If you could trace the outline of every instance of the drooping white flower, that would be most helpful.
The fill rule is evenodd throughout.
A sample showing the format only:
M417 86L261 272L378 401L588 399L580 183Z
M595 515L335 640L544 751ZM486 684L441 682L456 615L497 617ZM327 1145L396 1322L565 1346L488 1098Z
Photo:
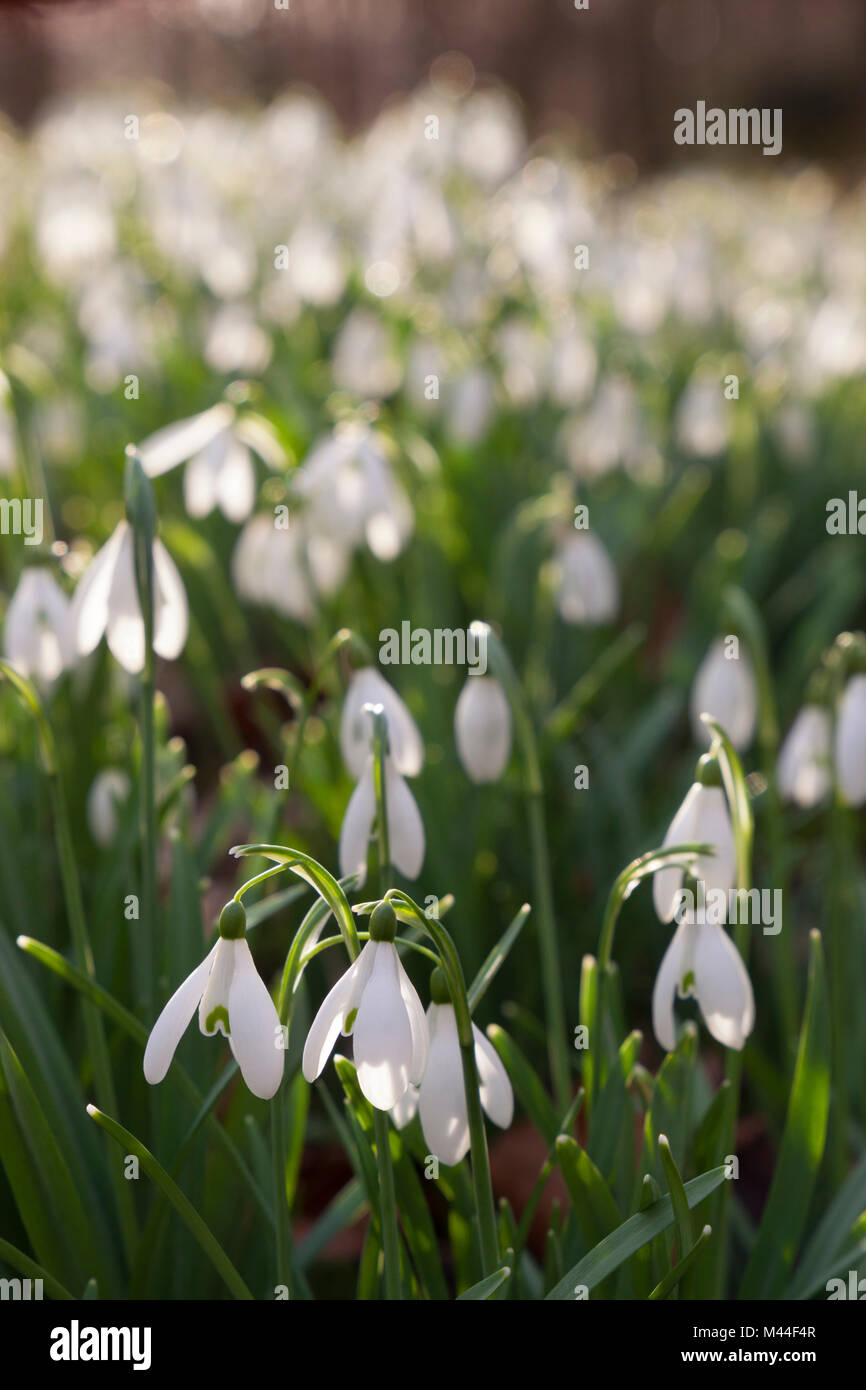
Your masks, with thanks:
M49 568L36 565L23 570L7 611L4 628L3 646L5 658L23 676L44 684L52 682L74 661L76 655L71 626L71 604Z
M866 803L866 674L855 674L848 680L838 705L835 730L834 753L836 780L840 795L847 804L857 806Z
M403 550L414 528L414 513L408 497L393 470L380 435L359 422L347 422L316 443L292 478L292 488L304 502L304 523L312 534L323 534L348 551L365 542L377 559L389 563Z
M568 623L583 626L609 623L616 618L619 607L619 587L615 568L604 545L592 532L577 529L564 537L557 548L556 561L559 576L556 597L557 608L563 620Z
M687 913L671 939L660 966L654 986L652 1002L653 1029L660 1044L668 1051L673 1051L677 1043L673 999L692 997L696 999L706 1026L714 1038L725 1046L741 1050L754 1025L755 1013L753 991L747 970L736 945L721 925L715 922L695 920L695 913Z
M722 386L718 380L696 376L687 384L677 404L674 422L674 431L677 442L683 450L699 457L710 457L720 454L728 446L729 426Z
M257 513L245 523L232 554L231 571L234 584L239 596L249 602L263 604L304 625L310 624L315 616L319 596L333 593L344 577L349 554L325 534L311 534L302 520L293 519L287 528L277 527L273 513Z
M512 718L507 698L500 684L493 676L469 674L458 699L454 722L456 746L462 765L473 782L480 784L494 782L501 776L510 756L512 735Z
M303 1074L310 1083L320 1075L340 1033L353 1036L354 1060L361 1090L371 1104L381 1110L391 1110L412 1083L419 1084L426 1070L429 1046L427 1024L420 999L402 965L393 940L396 928L395 914L388 904L380 904L370 918L371 937L349 969L343 974L324 999L311 1025L303 1052Z
M78 654L84 656L94 650L104 633L112 654L129 673L136 674L143 670L145 658L145 631L135 580L133 533L127 521L122 519L109 539L93 558L79 582L73 598L72 623ZM177 657L185 645L188 629L188 606L182 580L163 543L157 537L153 543L154 605L154 651L168 661Z
M87 822L94 840L103 848L112 844L117 832L120 807L128 800L131 788L130 778L121 768L106 768L97 774L89 788L86 805Z
M218 506L230 522L240 523L250 515L255 501L255 471L250 451L255 452L270 468L279 468L286 462L283 450L263 420L254 415L239 415L230 403L222 402L208 410L160 429L140 443L139 454L145 471L152 477L159 476L182 463L187 464L184 476L185 505L191 517L204 517Z
M751 742L756 728L758 709L757 687L750 658L744 649L732 649L729 656L726 638L718 638L713 643L696 673L690 696L690 713L693 732L697 743L708 743L712 736L700 716L707 712L720 724L737 750L744 750Z
M423 865L425 850L425 832L419 808L407 784L389 755L385 761L385 793L390 861L407 879L417 879ZM366 874L368 848L376 815L374 760L371 753L346 808L340 834L339 857L341 875Z
M282 1031L277 1010L256 968L245 935L245 915L239 903L229 903L220 917L220 936L215 946L168 1000L151 1031L144 1056L143 1068L146 1080L154 1085L165 1077L178 1044L198 1005L200 1031L209 1037L221 1032L227 1039L249 1090L261 1099L269 1099L276 1093L283 1075L284 1055Z
M348 687L341 714L340 733L340 748L345 765L354 778L359 778L365 769L372 746L372 723L364 708L368 704L382 704L387 722L390 758L396 771L403 776L414 777L420 772L424 758L424 746L420 732L404 701L384 677L372 667L364 667L355 672Z
M403 1128L418 1110L425 1140L430 1151L445 1165L453 1166L460 1162L471 1145L459 1039L454 1008L450 1002L431 1002L426 1015L430 1041L429 1059L419 1088L410 1087L394 1108L392 1116L398 1128ZM511 1084L501 1060L486 1036L473 1024L474 1052L479 1081L479 1096L483 1108L491 1120L501 1128L507 1128L512 1122L514 1104Z
M673 819L664 838L663 846L691 843L705 843L715 847L715 855L698 856L690 872L704 886L705 892L722 891L727 895L736 882L736 853L732 827L726 797L721 785L705 784L697 779L691 786ZM683 885L684 868L673 866L655 872L653 882L653 901L658 917L664 922L671 922L677 910L679 893ZM698 778L716 779L717 764L702 759L698 769Z
M798 713L784 740L778 756L777 775L779 792L782 798L804 808L814 807L826 798L831 788L831 714L823 705L806 703Z

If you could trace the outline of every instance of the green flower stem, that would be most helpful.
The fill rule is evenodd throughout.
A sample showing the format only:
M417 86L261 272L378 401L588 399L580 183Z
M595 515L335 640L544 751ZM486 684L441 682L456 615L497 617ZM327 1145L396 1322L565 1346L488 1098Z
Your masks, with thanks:
M470 1007L461 963L453 939L437 918L426 915L406 893L392 889L385 895L400 920L417 926L432 939L439 953L441 964L447 978L451 1000L454 1008L461 1054L470 1136L471 1165L479 1228L483 1276L491 1274L499 1265L496 1219L490 1173L486 1133L480 1099Z
M398 1220L392 1159L390 1144L390 1121L387 1113L373 1106L375 1142L380 1195L386 1298L391 1301L400 1299L400 1258ZM368 707L373 727L374 783L375 791L378 853L379 887L380 894L384 894L390 886L391 872L386 793L385 762L388 750L387 720L381 706Z
M562 1114L568 1108L571 1092L562 974L554 909L550 863L544 809L544 793L535 733L519 682L505 647L493 630L483 624L473 624L473 629L486 636L488 660L493 673L503 686L512 711L516 733L523 761L534 887L534 902L537 912L550 1067L557 1108Z
M276 1253L276 1267L277 1283L287 1286L290 1298L294 1298L296 1293L292 1270L290 1216L286 1195L285 1173L286 1169L284 1086L282 1082L273 1099L271 1111L271 1125Z
M4 662L0 660L0 675L8 680L35 721L43 765L48 779L58 857L65 904L77 967L96 986L95 963L86 920L64 789L60 775L53 731L35 688ZM96 1095L102 1108L116 1111L117 1103L102 1015L97 1005L87 999L83 1007L85 1027ZM121 1165L111 1162L109 1166L114 1187L125 1250L130 1260L137 1243L137 1226L130 1185L123 1176Z
M155 982L161 959L158 903L157 898L157 834L155 792L155 748L154 715L156 687L156 660L153 646L155 595L153 548L156 530L156 514L152 486L134 449L130 447L127 451L125 486L126 511L133 534L135 583L144 626L144 664L140 684L141 706L141 761L142 911L141 925L145 943L143 992L149 1013L153 1012L155 1001Z
M735 846L737 889L747 893L751 886L752 868L752 849L754 826L748 790L740 761L725 732L717 722L705 715L701 716L713 735L713 746L718 755L731 815ZM725 1182L714 1199L716 1214L710 1223L717 1234L712 1250L712 1258L706 1261L713 1287L712 1298L724 1297L729 1249L731 1185ZM721 1157L733 1152L739 1108L743 1061L743 1052L728 1048L726 1055L725 1076L729 1083L725 1119L721 1127ZM749 953L749 922L745 913L739 913L734 932L734 940L747 968Z

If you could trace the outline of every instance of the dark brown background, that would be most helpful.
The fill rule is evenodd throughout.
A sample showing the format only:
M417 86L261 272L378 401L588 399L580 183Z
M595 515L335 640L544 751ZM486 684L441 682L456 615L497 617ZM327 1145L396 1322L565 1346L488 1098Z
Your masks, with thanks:
M20 123L28 123L53 93L150 77L165 79L180 95L230 102L271 96L288 82L305 81L324 93L349 128L366 122L389 95L418 85L434 57L453 48L468 54L480 74L500 76L522 96L533 132L576 118L587 149L631 154L645 171L678 157L672 138L673 110L703 98L711 104L784 108L784 157L809 155L858 173L866 160L866 0L590 0L588 11L575 11L572 0L290 0L289 11L276 11L272 0L136 0L57 0L53 3L23 4L0 0L0 107Z

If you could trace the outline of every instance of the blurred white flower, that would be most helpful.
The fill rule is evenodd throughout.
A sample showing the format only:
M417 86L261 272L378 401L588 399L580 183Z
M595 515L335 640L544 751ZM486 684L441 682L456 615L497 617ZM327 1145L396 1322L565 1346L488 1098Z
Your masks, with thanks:
M484 368L474 367L460 374L448 387L445 397L445 416L447 433L459 444L477 443L487 432L493 415L494 405L493 385L489 374Z
M751 743L757 723L758 705L757 687L751 661L745 649L737 647L737 654L728 654L727 638L718 638L712 644L696 674L690 696L690 713L693 732L697 743L710 743L712 735L700 718L706 712L720 724L737 750L743 750Z
M340 1033L353 1036L353 1051L359 1086L369 1102L378 1109L390 1111L411 1084L420 1082L425 1072L429 1048L427 1024L420 999L404 969L393 941L371 939L324 999L309 1030L303 1053L303 1074L310 1083L320 1075Z
M86 804L87 821L92 837L100 847L105 848L113 844L117 833L120 808L127 802L131 789L130 777L120 768L106 768L97 773L89 789Z
M287 528L277 527L273 513L259 513L246 522L236 544L231 561L232 578L239 596L247 601L272 607L275 611L307 626L315 617L318 595L333 593L344 577L348 560L347 552L328 536L310 534L302 522L293 519Z
M677 443L686 452L699 457L711 457L723 452L728 443L729 427L725 401L721 382L695 377L687 385L676 405L673 429Z
M360 778L366 766L373 744L372 723L369 715L364 709L364 705L383 705L388 728L389 755L396 770L403 776L414 777L420 772L424 759L424 744L419 730L404 701L384 677L372 667L360 668L352 677L342 707L340 727L340 747L344 763L354 779Z
M610 623L615 620L619 609L619 587L615 568L603 543L591 531L573 530L563 537L557 547L555 561L558 576L556 596L557 608L563 620L570 624L585 626Z
M361 308L352 311L346 319L336 339L332 360L332 375L336 387L362 398L382 399L390 395L400 386L402 378L402 365L393 348L387 328L378 316L367 309Z
M798 713L785 738L779 753L777 767L778 790L782 798L805 808L814 807L827 797L831 789L831 713L822 705L806 704Z
M713 922L700 922L690 913L678 926L663 957L655 982L652 1001L653 1028L660 1045L671 1052L677 1044L673 999L694 997L710 1034L724 1046L741 1050L754 1025L755 1013L752 986L743 960L733 941L721 925Z
M849 679L839 702L836 717L834 751L836 783L841 797L848 805L859 806L866 803L866 674L856 674Z
M316 444L293 476L292 488L305 501L304 522L312 534L324 534L346 549L365 542L377 559L386 562L393 560L404 548L414 528L414 514L409 498L395 476L379 435L365 426L352 422L338 428Z
M194 518L206 517L217 505L231 522L241 522L250 515L255 501L255 471L250 451L254 451L270 468L281 468L286 461L283 449L265 421L254 415L239 415L229 403L221 403L208 410L158 430L139 444L139 454L145 471L152 477L156 477L185 462L184 493L187 511Z
M71 621L71 603L48 567L35 565L25 568L22 572L6 613L3 642L4 656L21 675L46 685L54 681L76 658Z
M203 353L206 363L218 372L260 375L268 365L272 350L270 338L260 326L252 309L246 304L233 302L224 304L213 317L206 335Z
M662 847L690 843L705 843L714 847L715 853L709 856L699 856L689 870L695 880L703 884L705 892L722 891L726 895L736 883L736 854L732 827L726 798L722 786L706 785L697 779L691 786L665 834ZM661 921L668 922L674 918L679 904L678 895L683 886L684 870L676 865L655 872L653 882L653 899L655 910Z
M450 1002L441 1003L431 1002L426 1015L430 1041L428 1062L419 1089L409 1088L393 1109L393 1118L398 1128L403 1128L418 1110L425 1141L429 1149L444 1165L453 1166L460 1162L470 1148L470 1136L459 1039L454 1008ZM483 1108L491 1120L501 1128L507 1128L512 1122L514 1105L512 1087L503 1063L487 1038L473 1022L474 1052L479 1081L479 1097Z
M261 1099L270 1099L277 1091L283 1076L284 1050L279 1016L268 991L257 971L245 936L231 937L220 935L216 945L169 999L151 1030L145 1052L143 1066L145 1078L151 1084L158 1084L166 1075L179 1042L198 1006L200 1031L208 1037L220 1032L227 1039L249 1090Z
M72 604L72 623L78 655L84 656L93 651L104 633L114 658L131 674L141 673L145 660L145 633L135 580L133 534L129 524L123 519L106 543L93 558L78 583ZM175 659L184 648L188 630L188 609L186 595L179 573L159 538L153 541L154 619L153 647L158 655L169 660Z
M582 478L601 477L619 464L634 464L645 446L642 415L634 388L626 377L615 375L602 380L594 400L586 413L571 424L568 433L569 462L575 473Z
M512 735L512 718L507 698L499 682L491 676L469 674L456 704L454 723L456 746L461 763L472 781L479 784L494 782L501 777L510 755Z

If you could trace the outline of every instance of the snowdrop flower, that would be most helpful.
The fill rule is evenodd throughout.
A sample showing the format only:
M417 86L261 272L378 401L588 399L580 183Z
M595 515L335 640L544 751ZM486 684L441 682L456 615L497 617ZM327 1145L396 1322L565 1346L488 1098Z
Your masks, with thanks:
M655 982L652 1001L653 1029L660 1044L668 1051L674 1050L676 1043L674 998L695 997L707 1028L715 1039L725 1046L741 1050L754 1025L755 1012L752 986L742 958L733 941L719 923L695 920L695 914L690 912L679 925L664 955Z
M703 884L705 891L720 890L727 894L736 883L736 858L734 838L727 802L721 783L721 773L717 760L705 754L698 763L695 780L674 817L664 838L663 846L691 843L705 843L715 847L715 855L697 857L692 870L695 879ZM684 879L684 870L676 865L656 871L653 881L653 898L655 909L661 921L669 923L675 916Z
M240 523L250 515L255 501L255 471L250 451L254 451L270 468L279 468L286 462L283 451L263 420L254 415L238 416L232 405L224 401L208 410L159 430L140 443L139 453L145 472L152 477L159 476L183 462L187 463L184 478L184 499L189 516L202 518L218 506L230 522Z
M490 676L469 674L458 699L454 722L456 746L461 763L472 781L479 784L494 782L499 779L508 761L511 749L512 729L511 711L503 689L497 680Z
M227 1037L246 1084L252 1093L265 1101L275 1094L283 1077L284 1051L279 1016L269 993L257 971L245 936L246 920L242 905L234 900L226 905L220 916L219 940L206 957L177 989L163 1009L150 1034L144 1056L143 1071L149 1084L156 1084L165 1077L178 1044L198 1005L200 1031L208 1037L220 1032Z
M616 618L619 607L619 588L615 568L603 543L590 531L572 531L560 542L556 555L556 562L559 573L556 604L563 621L574 625L587 626L609 623Z
M71 604L49 568L44 566L31 566L23 570L7 611L4 630L4 653L11 666L23 676L46 685L54 681L64 669L73 663L75 655L71 626Z
M311 1026L304 1047L302 1066L305 1078L311 1083L320 1075L339 1034L354 1036L354 1059L360 1087L368 1101L379 1110L390 1110L402 1097L410 1083L419 1084L426 1070L429 1046L427 1024L420 999L402 965L394 941L398 919L389 903L381 902L370 916L370 938L352 965L335 984L322 1003Z
M816 807L829 794L831 787L831 717L829 711L822 705L807 702L798 713L780 748L777 767L777 777L780 796L804 808Z
M395 1123L401 1130L418 1110L426 1144L444 1165L453 1166L460 1162L471 1146L459 1037L455 1013L443 972L437 968L430 983L433 998L426 1015L430 1044L427 1066L419 1089L409 1087L391 1112ZM514 1104L511 1084L501 1060L490 1042L476 1026L472 1024L475 1061L478 1073L480 1101L489 1118L501 1128L507 1128L512 1122Z
M87 822L93 838L100 847L106 848L113 843L117 832L120 807L127 802L131 788L130 778L122 769L108 768L99 772L94 779L88 792L86 807Z
M83 656L93 651L105 632L110 650L120 664L133 675L142 672L145 660L145 632L135 579L133 533L128 521L122 520L106 543L93 558L78 584L72 604L72 621L78 653ZM186 595L179 573L159 538L153 541L154 603L154 649L159 656L172 661L179 655L185 645L188 629L188 609Z
M365 769L372 746L372 724L364 706L379 704L383 706L388 727L390 759L397 772L403 776L414 777L420 772L424 759L424 746L420 732L405 703L390 684L371 666L357 671L351 679L342 708L340 728L340 748L345 765L354 778L360 778Z
M417 879L423 864L425 849L425 831L418 806L406 782L397 769L391 756L385 758L385 793L389 848L391 863L408 879ZM360 778L348 803L341 828L339 847L339 859L341 876L355 873L365 877L368 847L376 815L374 756L370 753Z
M712 457L723 452L728 443L729 427L721 385L718 381L695 377L687 385L677 405L674 422L674 433L678 444L685 451L699 457Z
M752 741L757 721L758 703L756 683L750 658L745 650L728 655L728 638L718 638L712 644L695 677L690 696L690 713L693 732L698 743L708 743L712 736L700 716L707 712L720 724L737 750L745 749Z
M858 806L866 803L866 674L856 674L849 679L839 703L836 719L834 755L837 786L842 799L849 805Z
M310 532L331 537L335 543L348 550L364 542L379 561L390 562L403 550L414 528L414 513L408 497L395 476L384 449L381 437L365 426L353 422L341 426L315 445L293 477L292 488L305 501L304 520Z

